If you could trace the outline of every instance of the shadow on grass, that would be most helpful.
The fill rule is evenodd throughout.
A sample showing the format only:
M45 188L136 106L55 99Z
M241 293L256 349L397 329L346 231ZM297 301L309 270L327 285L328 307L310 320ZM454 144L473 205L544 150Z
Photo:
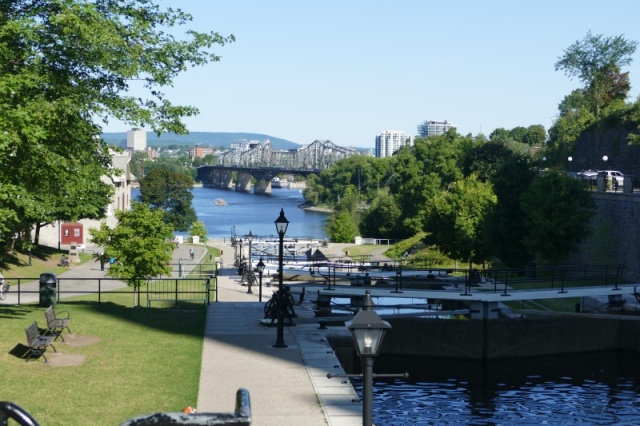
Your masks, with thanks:
M16 346L9 351L9 354L17 358L24 359L25 359L29 351L29 347L23 344L19 343ZM31 358L34 359L40 358L40 356L35 356Z
M206 316L206 308L204 307L186 309L172 308L155 308L132 307L112 302L82 301L77 301L65 300L63 307L67 307L75 306L98 313L111 316L140 325L166 332L193 336L202 337L204 329L204 323Z

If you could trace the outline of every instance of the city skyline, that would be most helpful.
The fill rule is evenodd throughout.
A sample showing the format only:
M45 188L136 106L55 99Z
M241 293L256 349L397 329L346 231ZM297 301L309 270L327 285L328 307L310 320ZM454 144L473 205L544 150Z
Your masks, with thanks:
M377 134L394 128L415 137L419 125L426 120L454 122L460 134L490 134L494 129L541 124L548 130L557 112L557 105L581 83L554 70L554 64L570 45L584 38L588 31L608 37L622 35L629 40L640 41L640 29L635 22L640 3L629 0L598 1L594 0L553 2L549 0L515 2L458 0L450 2L403 0L398 2L366 1L341 2L334 0L313 4L291 1L185 2L161 1L162 6L178 7L194 15L194 20L186 29L236 35L236 42L212 49L222 60L184 72L165 93L174 103L192 105L200 109L200 115L184 119L190 131L263 133L304 145L317 140L330 140L340 146L374 147ZM629 73L632 88L628 101L635 101L640 91L640 52L635 52L632 65L621 70ZM103 127L104 132L126 131L134 126L113 121Z

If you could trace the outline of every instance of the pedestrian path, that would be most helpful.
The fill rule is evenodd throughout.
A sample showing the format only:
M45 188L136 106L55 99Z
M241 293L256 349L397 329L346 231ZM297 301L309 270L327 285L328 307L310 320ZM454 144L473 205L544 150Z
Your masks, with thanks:
M259 323L264 316L264 304L278 287L264 287L263 303L258 302L258 292L247 293L247 288L241 285L233 265L233 254L230 247L215 243L225 253L222 259L223 271L217 280L219 302L213 302L209 307L204 341L199 395L197 409L201 412L232 412L235 406L236 391L242 387L250 392L253 426L313 426L318 425L353 426L362 424L362 406L350 382L340 378L327 379L327 374L341 375L345 373L327 340L327 333L348 333L347 329L320 329L311 309L304 306L295 306L299 318L294 320L297 325L284 327L284 340L287 348L273 348L278 329Z

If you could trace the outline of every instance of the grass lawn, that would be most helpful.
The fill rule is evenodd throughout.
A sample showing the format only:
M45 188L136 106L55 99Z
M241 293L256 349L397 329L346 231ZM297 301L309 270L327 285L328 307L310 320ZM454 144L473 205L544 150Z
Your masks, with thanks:
M134 416L157 411L180 411L187 406L195 406L197 402L206 309L201 305L193 309L153 309L131 307L132 296L127 294L103 296L100 306L92 295L66 299L56 306L56 312L69 311L71 315L71 330L77 337L67 339L68 343L62 343L60 339L54 344L61 355L56 356L51 348L46 352L51 364L44 364L42 358L27 362L20 358L25 348L25 327L35 320L41 328L45 323L44 308L37 305L0 306L0 319L3 325L0 329L0 400L13 402L26 410L42 425L117 425ZM80 361L68 366L55 366L65 359Z

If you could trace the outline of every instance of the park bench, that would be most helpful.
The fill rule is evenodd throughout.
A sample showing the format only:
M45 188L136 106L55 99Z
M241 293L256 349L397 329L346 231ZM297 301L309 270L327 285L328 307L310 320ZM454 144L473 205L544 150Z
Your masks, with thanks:
M26 337L29 349L24 356L27 356L26 362L28 362L30 358L35 357L43 356L45 364L48 360L44 354L50 345L56 353L57 351L52 344L56 336L46 336L41 334L37 322L33 321L25 330Z
M45 316L47 324L47 331L45 334L49 335L50 334L54 336L54 342L59 336L64 343L64 338L61 334L65 327L70 334L71 332L69 325L71 321L69 312L65 311L59 313L67 315L63 317L57 315L52 305L45 310Z

